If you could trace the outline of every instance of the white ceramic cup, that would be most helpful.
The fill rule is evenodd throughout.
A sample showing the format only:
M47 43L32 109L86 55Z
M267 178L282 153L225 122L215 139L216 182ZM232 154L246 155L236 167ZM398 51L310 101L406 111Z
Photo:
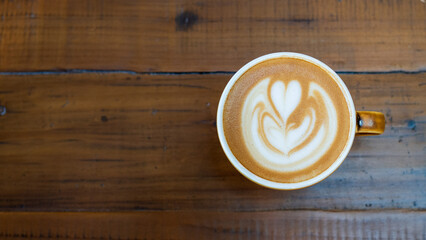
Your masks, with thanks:
M303 54L288 52L279 52L265 55L255 59L245 65L235 73L224 89L219 102L217 114L217 129L219 138L222 148L229 160L236 169L248 179L260 185L270 188L282 190L292 190L307 187L317 183L321 181L333 173L342 163L348 154L353 142L357 128L357 115L352 98L346 86L339 76L329 67L319 60ZM233 154L229 147L224 134L223 123L223 116L224 104L231 89L235 83L247 70L261 62L281 57L300 59L307 61L325 70L337 83L346 99L350 115L350 132L345 146L338 157L331 166L320 174L310 179L295 183L281 183L268 180L258 176L243 166Z

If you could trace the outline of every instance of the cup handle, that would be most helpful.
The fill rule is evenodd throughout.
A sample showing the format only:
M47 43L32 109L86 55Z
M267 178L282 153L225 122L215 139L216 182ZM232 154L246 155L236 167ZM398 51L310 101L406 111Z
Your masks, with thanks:
M379 135L383 133L385 128L385 118L383 114L383 113L371 111L357 111L357 120L356 124L357 126L356 131L356 135L358 136L375 135Z

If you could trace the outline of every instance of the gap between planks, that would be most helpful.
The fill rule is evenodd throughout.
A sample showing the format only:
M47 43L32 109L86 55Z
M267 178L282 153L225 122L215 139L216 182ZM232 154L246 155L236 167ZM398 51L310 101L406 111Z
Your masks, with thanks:
M44 71L15 72L0 72L0 75L6 76L11 75L47 75L70 74L119 74L142 75L222 75L235 74L235 71L222 71L200 72L140 72L128 70L104 70L82 69L71 69L67 70L53 71L48 70ZM426 73L426 69L415 71L396 70L388 71L336 71L337 74L354 75L358 74L362 75L373 74L419 74Z

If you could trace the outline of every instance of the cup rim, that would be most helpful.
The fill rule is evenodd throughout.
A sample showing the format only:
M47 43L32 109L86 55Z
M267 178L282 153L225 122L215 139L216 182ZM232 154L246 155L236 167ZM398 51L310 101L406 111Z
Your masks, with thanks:
M217 131L221 146L228 159L231 163L243 176L256 183L265 187L280 190L292 190L304 188L318 183L326 178L334 172L341 164L349 153L354 140L356 128L356 113L352 97L344 82L337 74L337 73L324 63L314 58L304 54L291 52L277 52L261 56L253 60L246 64L235 73L227 84L223 91L218 105L217 114ZM337 159L325 171L314 177L304 181L295 183L284 183L276 182L262 178L258 176L243 166L233 154L226 140L223 129L223 112L224 104L228 96L231 89L237 80L250 68L262 62L278 58L293 58L307 61L325 70L329 75L333 77L343 93L348 104L351 119L350 124L350 131L348 139L345 146Z

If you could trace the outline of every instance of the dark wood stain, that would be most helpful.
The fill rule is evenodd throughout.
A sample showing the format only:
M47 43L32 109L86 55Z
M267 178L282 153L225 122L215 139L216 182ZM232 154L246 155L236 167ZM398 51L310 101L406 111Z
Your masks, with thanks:
M0 106L0 116L4 116L5 115L7 111L5 106Z
M407 127L411 129L412 131L416 131L416 121L412 120L407 120Z
M186 31L192 28L198 21L198 15L195 13L191 11L183 11L183 12L177 15L175 19L176 26L176 30L179 31Z
M108 117L106 116L101 116L101 121L104 122L108 122Z

